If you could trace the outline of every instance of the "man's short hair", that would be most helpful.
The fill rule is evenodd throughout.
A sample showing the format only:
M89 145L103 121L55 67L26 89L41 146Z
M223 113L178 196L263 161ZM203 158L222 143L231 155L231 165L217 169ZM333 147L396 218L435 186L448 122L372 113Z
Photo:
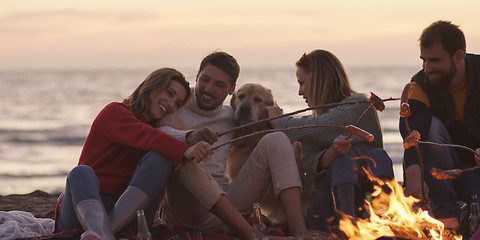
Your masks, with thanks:
M420 43L420 47L425 48L431 47L434 43L441 43L446 51L452 56L457 50L462 50L466 53L466 43L464 33L460 30L458 25L453 24L449 21L440 21L433 22L433 23L424 29L419 39Z
M240 70L239 64L238 64L236 59L228 53L220 51L215 51L204 58L201 63L197 75L197 77L207 64L210 64L216 67L221 69L231 77L231 83L233 86L236 82L238 78Z

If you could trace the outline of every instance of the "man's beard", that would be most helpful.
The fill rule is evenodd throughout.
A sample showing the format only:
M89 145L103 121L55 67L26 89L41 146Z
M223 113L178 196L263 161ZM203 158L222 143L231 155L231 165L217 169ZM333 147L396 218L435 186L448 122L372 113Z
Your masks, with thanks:
M197 106L201 109L206 111L210 111L215 109L221 104L215 104L210 106L204 105L202 103L197 94L197 99L196 103L197 101ZM200 94L204 94L204 93L200 91L199 95Z
M441 76L439 79L435 80L430 80L429 78L429 74L426 75L426 81L430 83L433 87L438 88L444 88L448 86L453 79L457 72L457 69L454 63L453 64L453 59L451 59L451 65L447 73L441 73L440 72Z

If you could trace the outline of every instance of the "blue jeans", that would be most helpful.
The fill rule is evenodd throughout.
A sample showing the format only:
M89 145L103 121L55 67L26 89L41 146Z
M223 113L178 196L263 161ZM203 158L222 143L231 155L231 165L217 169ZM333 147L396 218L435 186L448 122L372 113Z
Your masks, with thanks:
M64 193L64 198L57 219L57 230L62 231L81 228L81 224L77 221L75 210L76 206L81 202L88 199L93 199L103 202L106 212L110 212L114 207L118 197L99 193L99 182L92 168L86 165L78 165L67 175L66 186ZM172 171L172 161L162 156L155 152L150 151L141 159L129 184L129 185L137 188L144 192L149 197L150 203L150 207L145 211L146 217L152 220L162 195L163 190L169 178Z
M480 197L480 175L479 171L468 172L463 174L455 180L438 180L433 177L430 172L433 167L445 170L457 168L462 168L459 158L454 148L437 146L424 144L422 149L424 151L424 170L425 182L429 189L430 204L432 215L436 218L443 218L458 217L460 212L459 206L455 201L460 200L469 203L471 194L475 193ZM438 118L432 117L431 124L427 141L447 144L451 143L450 135L444 125Z
M366 189L365 185L370 184L363 179L359 179L359 171L363 171L358 166L366 165L371 168L375 176L386 179L390 179L394 178L393 167L392 161L386 152L382 149L374 149L368 153L368 156L375 160L376 168L372 161L366 161L362 164L346 155L341 156L335 159L330 165L322 177L315 179L314 185L312 191L312 201L307 213L306 221L309 228L322 231L329 232L338 225L338 221L331 221L332 217L336 216L335 205L349 205L355 209L356 207L355 195L365 197L364 189ZM339 190L353 191L350 193L341 193L335 196L335 201L333 198L333 189L340 186ZM356 188L345 188L344 185L352 185ZM361 193L353 193L354 189L362 191ZM343 196L352 196L350 197L341 197Z

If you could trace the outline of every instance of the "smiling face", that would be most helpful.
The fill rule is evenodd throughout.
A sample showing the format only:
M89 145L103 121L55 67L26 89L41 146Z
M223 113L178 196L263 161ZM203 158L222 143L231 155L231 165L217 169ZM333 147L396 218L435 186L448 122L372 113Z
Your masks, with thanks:
M214 109L223 103L228 94L232 94L235 88L235 84L232 85L231 78L226 72L221 69L208 63L198 75L196 81L195 93L197 99L197 103L200 109L207 110L212 110Z
M146 122L151 122L159 120L166 114L175 112L182 104L186 97L186 90L184 86L177 81L172 80L167 88L163 90L161 89L157 89L151 92L149 97L150 101L150 111L145 114Z
M457 73L457 68L454 61L454 57L449 54L443 47L442 43L436 43L429 47L420 47L421 52L420 57L423 61L423 68L427 79L429 83L435 87L447 87Z
M298 95L303 96L303 99L304 97L306 103L308 104L308 99L307 99L309 88L309 83L311 75L311 74L307 72L301 67L297 67L296 73L297 81L299 85Z

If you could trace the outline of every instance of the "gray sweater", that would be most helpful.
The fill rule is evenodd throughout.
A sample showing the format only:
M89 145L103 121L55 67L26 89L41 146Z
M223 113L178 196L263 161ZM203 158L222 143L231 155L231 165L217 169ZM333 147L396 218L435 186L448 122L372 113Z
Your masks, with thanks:
M318 161L320 157L332 144L335 138L340 135L348 136L350 134L342 128L334 127L314 127L312 128L296 129L283 131L291 141L299 141L302 143L303 155L302 161L307 174L314 176L322 173L317 170ZM350 104L338 106L330 109L325 113L320 116L305 116L300 118L290 117L281 118L277 120L276 128L278 129L299 126L319 124L337 125L338 126L355 125L358 120L365 110L369 107L370 103L364 103L360 104ZM368 143L357 137L353 136L352 147L348 154L352 157L362 156L367 154L371 150L377 148L383 148L382 132L376 109L372 107L359 123L358 127L363 129L372 134L375 139L373 142ZM369 100L364 94L356 94L346 98L341 102L355 102Z

